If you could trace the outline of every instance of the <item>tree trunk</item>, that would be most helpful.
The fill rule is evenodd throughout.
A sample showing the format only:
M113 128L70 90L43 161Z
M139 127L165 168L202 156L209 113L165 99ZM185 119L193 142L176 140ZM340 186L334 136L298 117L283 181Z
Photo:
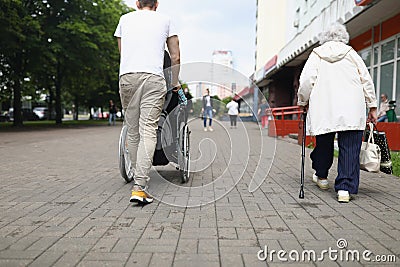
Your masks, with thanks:
M21 97L22 99L22 82L23 78L22 65L22 56L19 52L16 56L15 61L15 69L16 77L15 82L13 86L13 93L14 97L13 110L13 120L14 118L13 125L16 126L22 126L23 124L22 109Z
M49 95L48 110L48 114L49 120L51 120L55 119L53 115L53 111L54 109L53 105L54 95L53 90L51 87L49 90Z
M74 119L74 120L78 121L79 119L79 105L78 96L75 96L74 102L75 108L74 117L73 115Z
M14 93L13 112L13 120L14 118L13 125L16 126L22 126L23 124L22 112L21 93L21 83L18 78L14 85Z
M56 124L62 124L62 116L61 97L61 81L62 77L61 70L61 66L60 62L57 62L57 74L55 82L56 94L55 102L56 114Z

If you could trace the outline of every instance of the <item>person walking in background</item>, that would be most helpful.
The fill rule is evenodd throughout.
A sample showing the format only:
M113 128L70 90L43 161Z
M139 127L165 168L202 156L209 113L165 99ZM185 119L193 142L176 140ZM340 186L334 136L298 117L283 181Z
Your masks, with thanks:
M109 121L108 125L115 125L115 124L117 109L115 105L111 99L109 102Z
M261 121L262 125L262 128L266 128L268 125L269 117L268 111L267 113L268 106L269 108L267 101L263 98L259 107L257 114L259 121ZM268 116L267 120L265 117L265 116Z
M212 132L213 130L212 125L213 107L209 89L207 87L206 91L206 95L204 95L202 101L203 105L202 112L203 117L204 131L207 131L207 116L209 119L209 125L208 130Z
M378 122L385 122L388 118L386 113L389 109L389 103L388 98L386 94L382 94L381 97L381 101L379 111L377 117L378 115Z
M238 108L239 106L237 102L232 98L230 102L226 105L226 107L228 110L228 114L230 118L230 128L237 128L237 118L239 113Z
M327 179L329 170L333 164L334 144L335 133L338 133L339 156L338 163L338 174L335 181L335 190L338 194L338 202L349 202L351 198L350 194L358 194L360 169L359 158L363 132L367 121L376 123L377 117L377 102L373 82L366 66L361 58L353 48L347 45L349 39L349 35L344 25L334 24L325 32L320 35L320 46L313 50L306 63L300 77L300 85L298 93L298 104L306 110L308 104L307 129L310 135L316 136L316 146L311 154L312 167L315 171L313 181L322 189L328 189L329 185ZM366 119L366 108L370 108Z
M120 82L119 80L121 102L125 113L125 122L128 126L128 147L132 169L128 171L133 177L135 183L132 189L130 201L144 204L152 202L153 198L146 192L148 183L150 179L148 174L151 168L157 140L156 132L167 90L163 69L165 45L166 43L171 56L172 78L172 85L176 90L180 89L179 80L180 49L177 33L170 19L156 12L158 5L158 0L136 0L138 11L131 12L121 17L114 36L118 38L118 45L120 53Z

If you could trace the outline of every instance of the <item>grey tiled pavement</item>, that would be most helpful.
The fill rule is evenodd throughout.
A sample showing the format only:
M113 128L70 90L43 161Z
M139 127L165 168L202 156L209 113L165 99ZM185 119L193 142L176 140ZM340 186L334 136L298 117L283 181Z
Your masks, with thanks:
M120 127L94 127L32 131L0 132L0 266L251 266L283 266L289 263L279 261L275 255L274 261L258 261L257 252L266 245L269 250L314 250L319 252L330 247L337 249L336 243L339 238L345 238L348 243L348 249L369 250L375 255L395 255L398 265L400 261L400 178L382 174L361 173L361 183L359 195L349 204L338 204L333 190L321 191L309 180L312 173L307 159L305 200L298 200L301 146L281 139L276 140L276 153L270 173L259 189L251 194L248 190L248 185L257 165L260 146L260 140L273 141L257 130L256 124L246 122L250 143L250 157L245 168L229 167L229 172L233 175L235 171L245 171L242 179L227 195L217 201L200 207L188 208L171 206L159 201L143 207L133 205L128 202L131 186L125 183L118 173L117 148ZM196 141L206 137L214 140L219 150L213 163L206 169L193 175L187 187L197 187L211 182L224 173L227 163L229 144L224 136L231 129L224 130L217 124L213 133L202 132L200 120L191 125L193 132L192 152L197 154ZM296 265L313 266L358 266L375 264L363 260L359 262L331 261L327 256L323 262L291 262ZM158 168L159 173L173 183L179 184L178 174L173 166ZM177 196L167 190L163 197L167 201ZM329 176L332 185L335 174L334 167ZM216 192L204 192L212 198ZM396 266L393 262L384 266Z

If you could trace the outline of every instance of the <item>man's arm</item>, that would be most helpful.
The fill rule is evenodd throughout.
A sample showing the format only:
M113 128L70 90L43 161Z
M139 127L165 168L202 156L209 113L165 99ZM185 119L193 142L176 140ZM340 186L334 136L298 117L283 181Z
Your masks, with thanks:
M121 53L121 38L119 37L117 38L118 42L118 45L119 53Z
M179 40L178 36L175 35L170 37L167 40L167 44L171 59L172 77L172 86L175 87L180 88L179 80L180 64L180 53Z

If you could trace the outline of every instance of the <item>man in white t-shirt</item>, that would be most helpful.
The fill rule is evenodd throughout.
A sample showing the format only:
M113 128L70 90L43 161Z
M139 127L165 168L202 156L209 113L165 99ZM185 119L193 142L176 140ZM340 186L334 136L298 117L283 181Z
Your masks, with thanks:
M230 102L226 105L226 107L228 110L228 115L230 116L231 128L237 128L237 117L239 113L239 106L237 102L232 98Z
M212 102L209 89L207 87L206 91L206 95L204 95L202 100L203 104L202 113L203 113L203 117L204 131L207 131L207 118L209 118L209 125L208 130L212 132L213 131L212 124L213 109Z
M114 35L118 40L118 45L121 56L120 63L120 95L123 108L125 112L125 122L128 126L128 148L131 160L131 166L130 175L134 175L135 183L132 190L130 201L145 204L150 203L154 200L146 191L147 185L150 179L148 175L151 168L157 139L156 132L167 90L165 79L163 73L163 68L165 45L166 43L171 56L172 74L172 85L176 90L180 88L178 77L179 77L180 51L177 33L169 18L156 12L158 5L158 0L140 0L135 2L139 10L122 15Z

